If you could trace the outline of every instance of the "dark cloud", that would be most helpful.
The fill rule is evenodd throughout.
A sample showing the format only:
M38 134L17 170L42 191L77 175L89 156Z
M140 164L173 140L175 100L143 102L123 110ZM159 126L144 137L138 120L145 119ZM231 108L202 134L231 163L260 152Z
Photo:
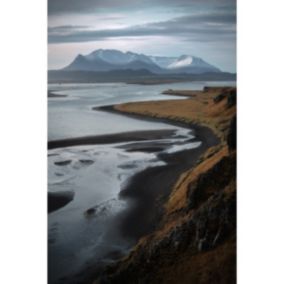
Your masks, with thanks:
M110 10L114 11L118 9L145 9L155 7L175 7L179 8L200 7L207 8L212 6L220 9L225 8L229 8L235 6L235 0L121 0L117 1L113 0L48 0L48 11L49 15L53 15L73 13L79 14L94 13L99 10Z
M173 54L183 52L191 52L215 63L226 69L235 70L236 20L236 0L48 0L49 26L48 30L50 47L53 51L49 59L58 67L57 61L65 57L66 63L75 54L79 52L88 52L88 42L96 41L101 47L113 45L124 46L127 41L130 47L137 48L137 40L142 40L144 52L157 52L158 48L160 54ZM64 46L59 43L71 43L68 48L69 54L61 53ZM159 45L158 36L164 37ZM161 42L167 42L170 46L165 46ZM73 45L72 43L86 43ZM143 25L137 23L144 23L148 23ZM111 43L107 42L112 39Z
M89 27L90 26L82 25L61 25L63 26L49 27L48 28L48 33L56 33L60 34L61 33L65 33L69 31L69 32L72 31L88 29Z
M143 25L132 26L127 28L115 29L91 30L91 27L81 26L65 26L49 27L49 43L77 42L96 41L110 38L125 37L161 36L166 36L179 37L185 40L208 41L217 41L223 39L234 38L235 34L235 29L236 15L232 12L227 13L203 13L180 17L167 21L150 23Z

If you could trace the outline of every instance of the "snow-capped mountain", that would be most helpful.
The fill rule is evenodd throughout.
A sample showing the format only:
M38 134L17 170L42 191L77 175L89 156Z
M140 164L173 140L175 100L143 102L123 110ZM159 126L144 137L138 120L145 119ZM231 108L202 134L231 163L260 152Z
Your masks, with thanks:
M188 55L183 55L179 57L172 57L150 56L134 53L129 51L125 53L118 50L107 50L99 49L85 56L81 55L78 55L71 64L64 68L64 70L71 71L99 71L97 72L116 70L136 70L145 69L151 72L159 74L176 73L200 74L205 73L214 73L221 72L219 69L212 65L197 57Z
M187 55L183 55L179 57L164 57L152 56L150 57L153 62L162 68L166 69L169 72L174 73L172 72L181 73L188 73L195 74L211 72L221 72L221 70L214 66L206 62L202 59L198 57Z
M118 50L107 50L99 49L86 56L87 59L92 60L96 59L100 59L109 63L117 65L127 64L134 61L140 61L145 62L151 64L152 60L147 56L142 54L137 54L132 52L128 52L124 53Z

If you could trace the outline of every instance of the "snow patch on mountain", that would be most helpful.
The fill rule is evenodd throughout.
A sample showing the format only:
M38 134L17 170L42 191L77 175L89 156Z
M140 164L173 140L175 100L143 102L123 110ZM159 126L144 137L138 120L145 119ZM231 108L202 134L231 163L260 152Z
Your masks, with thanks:
M124 53L118 50L110 49L99 49L85 56L77 57L70 65L65 68L65 70L82 70L105 71L123 69L134 69L132 70L146 69L155 73L167 73L171 72L178 73L184 73L197 74L209 72L220 72L220 70L214 66L209 64L200 58L189 55L183 55L179 57L151 56L135 53L129 51Z
M93 52L86 56L87 59L91 61L98 59L99 59L112 64L116 64L120 65L122 64L126 64L132 61L130 56L129 55L117 50L104 50L100 49Z
M162 68L166 68L167 69L169 65L176 61L176 57L165 57L153 56L149 56L149 57L153 63L157 64L158 66Z
M193 58L190 56L185 57L187 58L180 59L170 64L167 68L169 69L173 69L185 67L191 65L193 61Z

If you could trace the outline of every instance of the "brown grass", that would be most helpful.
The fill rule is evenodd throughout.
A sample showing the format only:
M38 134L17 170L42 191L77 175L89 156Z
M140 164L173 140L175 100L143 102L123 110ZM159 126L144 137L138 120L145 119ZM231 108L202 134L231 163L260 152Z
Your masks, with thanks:
M211 168L225 156L229 153L226 146L219 151L211 157L206 159L199 164L191 170L183 174L181 178L177 183L165 207L166 207L168 213L170 214L177 210L181 209L185 205L186 199L187 189L190 183L193 183L199 176L207 171Z
M188 171L181 175L175 186L169 199L165 206L167 213L170 214L182 208L185 204L187 187L199 177L199 175L205 172L213 166L225 156L228 155L228 148L225 143L230 121L236 112L236 106L228 108L226 99L224 99L218 103L214 103L213 98L222 93L228 92L236 88L226 87L211 87L203 91L176 91L172 90L166 91L166 93L175 94L183 94L191 97L190 99L182 100L156 101L133 103L122 104L115 107L117 110L128 113L137 114L160 118L167 118L178 121L201 124L210 128L221 138L222 144L213 148L208 149L201 158L198 164L193 169Z
M210 205L214 207L214 193L221 190L225 197L223 202L227 203L235 195L236 187L236 178L234 173L230 170L236 155L235 151L229 151L226 143L230 122L236 113L236 106L228 107L226 98L217 103L213 101L214 97L225 92L230 92L233 88L215 88L207 88L202 92L182 91L172 91L168 93L190 96L189 99L182 100L160 101L129 103L116 106L116 110L132 114L139 114L152 117L165 118L183 122L200 124L211 128L221 139L221 143L214 147L209 148L201 157L193 168L183 173L176 183L165 205L165 214L157 230L151 234L142 238L128 256L116 267L117 271L109 274L119 279L123 275L137 277L143 267L148 267L140 276L142 280L149 272L152 284L159 283L230 284L236 283L236 246L235 227L228 232L227 237L217 246L207 251L194 252L194 250L189 249L171 254L167 248L160 248L161 257L155 259L155 253L151 253L153 247L155 248L159 242L165 240L183 224L187 224L190 220L198 218L198 212L202 212L202 207ZM204 184L197 188L203 195L196 206L188 211L188 190L198 184L198 178L209 174L209 184ZM220 162L230 158L232 162L220 169ZM221 185L223 176L229 178L229 184L225 187ZM146 264L155 262L155 268L151 269ZM149 259L141 261L144 255L149 255ZM135 283L130 281L124 283ZM219 181L219 184L214 183ZM166 258L167 253L170 253Z
M228 128L229 121L236 112L236 107L234 106L228 109L226 106L227 101L225 99L218 103L214 103L213 98L222 92L230 91L234 88L209 88L209 90L205 92L182 91L183 95L194 96L193 98L181 100L156 101L132 103L128 103L115 106L115 109L123 112L143 115L160 118L166 118L187 123L195 123L210 127L220 138L224 139L224 130ZM175 91L176 95L181 91Z

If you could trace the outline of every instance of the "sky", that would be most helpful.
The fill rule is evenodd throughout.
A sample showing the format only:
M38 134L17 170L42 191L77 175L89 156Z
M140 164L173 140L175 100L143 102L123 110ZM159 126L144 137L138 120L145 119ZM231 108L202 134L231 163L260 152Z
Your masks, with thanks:
M97 49L117 49L125 52L130 51L147 55L166 56L179 56L184 54L197 56L214 65L224 71L236 72L236 0L48 0L48 69L58 69L66 66L79 54L86 55Z

